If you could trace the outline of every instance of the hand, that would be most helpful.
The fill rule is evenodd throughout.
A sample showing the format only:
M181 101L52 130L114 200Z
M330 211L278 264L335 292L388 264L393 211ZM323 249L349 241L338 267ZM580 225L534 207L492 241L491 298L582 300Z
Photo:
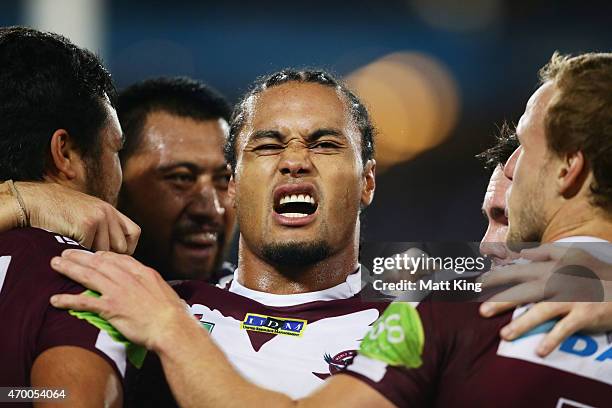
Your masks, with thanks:
M610 299L611 267L583 250L547 244L534 249L521 251L521 257L533 261L529 264L515 265L499 268L483 276L483 287L490 287L512 283L517 285L500 293L481 305L480 312L485 317L490 317L522 304L572 295L576 296L579 284L587 284L588 295L593 296L593 279L572 276L562 279L560 285L550 285L554 272L567 265L577 265L587 269L600 279L599 283L603 288L603 294L608 301ZM554 318L561 318L541 342L536 352L543 357L549 354L567 337L580 330L597 331L612 330L612 303L600 302L591 303L581 302L556 302L546 301L535 305L525 313L500 330L500 336L506 340L512 340L544 322Z
M85 247L97 250L109 250L119 253L133 254L140 235L140 227L116 209L112 205L97 198L54 183L18 182L15 184L24 202L27 215L31 226L42 228L67 236L76 240Z
M612 300L612 265L602 261L585 251L580 249L550 244L546 244L536 248L521 251L521 258L532 262L497 267L479 277L484 290L504 285L512 284L513 286L493 296L481 307L488 310L491 315L513 308L519 305L545 300L554 301L593 301ZM601 245L602 250L612 251L612 245L606 244L593 243L593 245Z
M145 266L127 255L121 255L110 252L98 252L94 254L83 250L65 250L61 257L54 257L51 262L52 268L66 276L101 294L98 299L85 294L74 295L64 294L54 295L51 299L52 306L87 311L96 313L109 322L127 338L133 342L154 350L157 343L175 329L180 330L191 322L198 324L187 311L187 306L155 270Z
M526 312L501 329L500 335L504 340L511 341L548 320L560 317L561 318L539 344L536 353L541 357L547 356L567 338L571 335L579 331L603 332L612 330L612 302L598 302L594 303L582 302L542 302L533 306Z

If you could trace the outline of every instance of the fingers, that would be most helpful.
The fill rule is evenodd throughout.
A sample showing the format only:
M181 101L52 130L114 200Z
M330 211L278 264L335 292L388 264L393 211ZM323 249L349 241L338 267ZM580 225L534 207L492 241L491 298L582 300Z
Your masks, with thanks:
M518 264L505 266L496 268L482 275L478 280L483 283L482 288L485 289L503 285L521 283L538 278L542 273L543 263L537 264Z
M126 241L126 249L123 253L130 255L134 253L140 236L141 231L140 227L129 218L120 212L116 211L119 217L119 221Z
M533 261L552 261L550 260L558 261L564 258L565 255L571 250L569 247L552 244L545 244L538 247L529 249L522 250L520 254L522 258Z
M96 237L96 233L97 225L88 228L82 223L84 229L81 234L75 234L77 240L83 247L91 249L93 246L94 241ZM71 235L70 233L66 235Z
M50 298L50 302L54 307L64 309L71 309L81 311L88 311L100 314L102 311L102 300L88 295L84 293L76 295L66 294L55 295Z
M553 328L544 338L537 347L536 352L540 357L544 357L548 355L568 337L586 326L588 320L579 309L573 309L568 315L555 324Z
M152 288L158 288L160 282L167 286L159 274L154 270L142 264L130 256L115 253L107 251L99 251L94 254L87 251L70 249L63 252L61 260L70 260L74 265L65 266L64 274L75 273L76 277L68 276L86 286L93 284L101 285L104 284L106 289L98 290L104 294L110 293L108 284L114 283L117 286L125 287L131 285L137 284L150 288L146 290L158 290ZM101 275L107 280L100 283L98 279L80 275L78 275L80 271L78 266L82 267L85 271L89 270L90 274ZM88 282L82 282L83 279L88 279ZM66 270L69 266L73 270Z
M79 242L85 247L100 251L113 251L119 253L125 253L132 254L136 247L140 234L140 227L119 211L109 204L94 198L89 198L89 200L95 200L86 204L82 211L83 215L77 222L77 234L73 234L80 236Z
M100 269L96 270L91 266L94 255L84 250L68 250L63 252L68 254L68 256L58 257L54 257L51 261L51 267L58 272L77 282L90 289L103 293L113 283L105 276L108 271Z
M95 248L98 250L110 250L119 253L126 253L128 246L126 237L124 233L122 222L119 216L118 217L119 212L113 208L109 208L108 211L113 213L108 215L109 249Z
M519 305L515 302L494 302L489 301L482 303L479 309L480 314L484 317L491 317L511 309Z
M555 317L562 315L567 314L571 308L572 303L554 302L543 302L535 305L526 312L501 329L500 336L505 340L514 340L537 326L550 320Z
M110 245L109 226L105 218L98 223L95 233L95 237L94 237L91 249L100 250L110 250Z
M549 298L550 294L545 291L546 287L539 281L531 281L516 285L491 297L486 303L505 303L506 311L509 303L513 307L524 304L542 301Z
M111 251L122 254L132 254L136 247L140 234L140 227L119 211L109 205L105 204L102 210L104 214L102 218L98 221L98 227L92 249L99 251Z

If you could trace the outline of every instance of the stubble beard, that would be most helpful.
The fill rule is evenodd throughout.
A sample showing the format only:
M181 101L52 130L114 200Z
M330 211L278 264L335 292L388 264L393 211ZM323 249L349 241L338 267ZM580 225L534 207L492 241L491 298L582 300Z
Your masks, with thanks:
M525 196L518 211L515 211L516 217L510 220L507 238L507 245L510 250L518 253L523 249L532 247L541 241L545 225L545 220L541 193L543 191L541 180L538 180Z
M301 242L288 242L265 244L262 248L262 257L269 263L278 267L282 270L289 268L301 269L318 263L328 258L331 253L331 248L328 243L322 240L305 243Z

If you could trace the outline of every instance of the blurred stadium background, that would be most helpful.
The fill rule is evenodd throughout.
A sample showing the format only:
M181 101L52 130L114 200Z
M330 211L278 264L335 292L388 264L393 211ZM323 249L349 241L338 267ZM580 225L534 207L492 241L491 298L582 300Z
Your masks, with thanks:
M120 88L148 77L162 75L186 75L206 81L235 102L256 77L286 67L322 67L344 77L369 106L379 131L378 148L379 177L375 203L366 213L365 239L381 241L424 241L479 240L486 226L479 209L489 176L473 156L489 145L502 121L516 122L537 83L537 71L557 49L565 53L612 50L612 3L580 1L440 0L312 0L303 2L287 1L189 1L47 0L5 1L0 2L0 26L23 24L60 33L103 56Z

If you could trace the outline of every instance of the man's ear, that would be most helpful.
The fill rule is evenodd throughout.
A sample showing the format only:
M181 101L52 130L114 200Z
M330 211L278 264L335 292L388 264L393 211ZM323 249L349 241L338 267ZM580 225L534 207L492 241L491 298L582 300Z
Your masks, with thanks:
M376 185L375 178L376 163L374 159L370 159L366 164L363 171L363 187L361 197L361 207L365 208L370 205L374 197L374 193Z
M50 153L51 159L49 171L55 177L65 180L71 181L78 177L83 168L83 164L82 159L72 139L67 131L63 129L58 129L52 135L50 143Z
M577 194L581 189L588 175L588 168L584 155L581 151L576 151L576 152L564 154L558 171L557 182L559 194L567 198L569 198Z

